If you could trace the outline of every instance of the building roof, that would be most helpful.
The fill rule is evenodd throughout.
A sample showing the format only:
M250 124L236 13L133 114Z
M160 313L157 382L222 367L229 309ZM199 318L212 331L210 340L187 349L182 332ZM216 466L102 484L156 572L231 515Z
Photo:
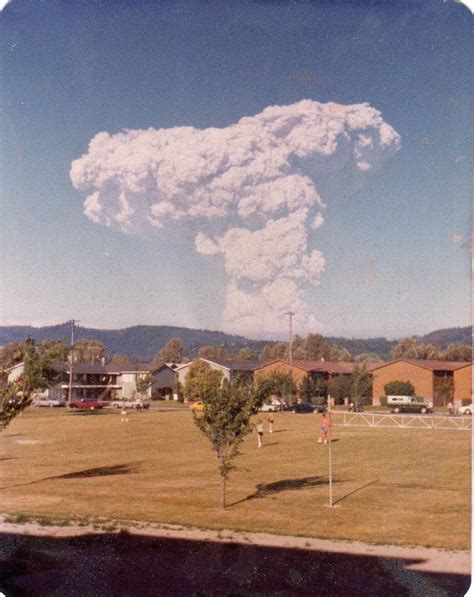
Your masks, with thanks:
M422 360L400 358L382 364L374 365L373 369L379 369L393 364L399 362L404 362L412 364L419 367L433 371L453 371L468 366L472 366L472 363L464 361L465 362L429 360Z
M337 361L303 360L296 359L292 361L291 366L308 372L322 372L332 374L348 374L352 373L356 365L361 365L361 363ZM282 359L275 359L275 360L259 365L258 368L262 368L272 363L281 362L289 366L289 361ZM376 364L374 363L368 363L368 370L371 371Z
M178 371L187 367L191 366L194 362L199 361L203 361L226 369L230 371L252 371L263 364L262 361L257 361L230 359L211 359L199 357L193 361L177 366L175 370Z
M230 359L211 359L201 358L201 360L214 364L232 371L252 371L256 368L262 364L262 362L258 361Z
M131 363L127 364L115 363L109 363L105 364L97 363L75 362L72 367L74 374L100 374L104 375L115 374L119 375L123 373L131 373L154 372L164 367L169 367L164 363L156 363L152 364L148 363ZM69 365L65 363L55 363L55 368L59 371L69 371Z

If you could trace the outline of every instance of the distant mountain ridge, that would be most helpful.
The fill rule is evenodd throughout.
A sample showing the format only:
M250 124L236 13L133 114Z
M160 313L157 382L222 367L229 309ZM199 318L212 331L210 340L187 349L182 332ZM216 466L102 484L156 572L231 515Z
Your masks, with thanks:
M117 330L107 330L75 326L75 340L83 338L98 340L105 345L109 354L120 354L132 359L149 360L172 338L180 339L189 356L195 356L200 347L206 345L223 345L231 352L235 352L247 346L258 354L269 341L249 339L238 335L232 335L219 331L203 330L181 327L154 325L139 325ZM39 342L48 338L69 341L70 335L70 326L67 322L58 325L41 327L25 326L0 326L0 345L23 340L30 337ZM345 348L355 355L363 353L374 353L387 360L391 349L398 340L388 340L383 337L363 339L336 337L325 337L328 342ZM417 338L420 342L437 346L443 350L451 343L455 343L471 345L471 326L437 330Z

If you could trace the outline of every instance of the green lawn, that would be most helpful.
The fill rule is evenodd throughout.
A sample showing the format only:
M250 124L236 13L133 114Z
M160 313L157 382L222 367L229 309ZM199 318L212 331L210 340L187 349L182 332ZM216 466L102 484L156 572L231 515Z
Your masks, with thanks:
M224 513L219 509L220 488L216 462L207 440L196 430L189 411L129 413L129 423L121 423L119 411L105 411L95 414L71 413L61 409L29 409L0 435L1 497L2 511L12 514L45 515L68 518L101 516L117 520L137 520L308 536L389 544L422 545L468 550L470 543L470 478L471 434L465 431L335 428L333 434L333 488L335 507L328 508L328 447L317 443L319 416L277 413L274 435L266 433L264 449L258 450L255 434L247 438L228 486L228 508Z

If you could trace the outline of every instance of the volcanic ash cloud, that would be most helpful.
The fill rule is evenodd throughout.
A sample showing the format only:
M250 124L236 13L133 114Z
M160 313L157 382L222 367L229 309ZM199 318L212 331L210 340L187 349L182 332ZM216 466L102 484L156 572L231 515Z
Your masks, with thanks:
M329 201L348 195L359 188L365 173L374 169L400 148L400 136L382 118L378 111L365 104L347 106L304 100L288 106L274 106L225 128L198 129L191 127L177 127L168 129L126 130L117 134L99 133L90 142L88 153L72 163L70 174L75 189L90 192L84 202L84 213L92 221L127 233L168 230L184 222L194 231L196 251L203 255L222 255L228 277L222 326L228 331L257 335L281 332L286 327L284 313L292 309L306 328L317 324L305 303L305 292L318 283L324 268L324 258L315 247L317 229L325 222L321 212Z

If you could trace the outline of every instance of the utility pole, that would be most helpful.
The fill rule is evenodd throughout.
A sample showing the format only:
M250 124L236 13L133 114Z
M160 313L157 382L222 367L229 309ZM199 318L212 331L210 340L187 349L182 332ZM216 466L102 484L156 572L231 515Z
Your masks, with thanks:
M69 366L69 375L68 398L68 403L70 404L72 397L72 391L73 369L73 364L74 354L73 350L74 342L74 327L77 320L72 319L67 323L71 323L71 342L70 340L71 348Z
M284 314L289 317L289 365L291 369L292 363L292 350L293 334L292 323L292 319L295 314L295 313L291 311Z

